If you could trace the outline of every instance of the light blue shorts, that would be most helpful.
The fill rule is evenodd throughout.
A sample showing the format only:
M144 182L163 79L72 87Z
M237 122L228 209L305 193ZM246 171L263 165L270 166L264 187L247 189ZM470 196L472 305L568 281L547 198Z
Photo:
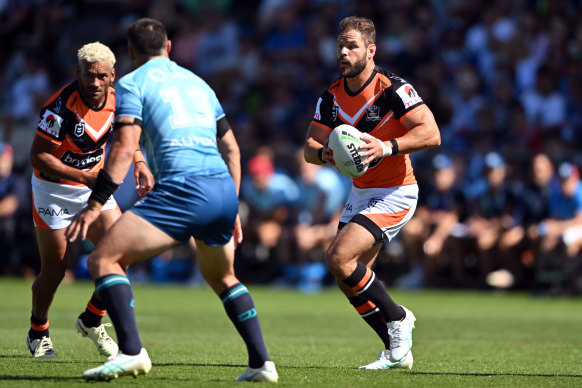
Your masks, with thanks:
M238 198L234 182L230 175L212 176L185 175L166 179L155 183L153 190L144 197L137 201L130 210L137 215L143 218L175 239L184 242L188 241L191 236L202 241L211 246L225 245L232 237L235 219L238 212Z

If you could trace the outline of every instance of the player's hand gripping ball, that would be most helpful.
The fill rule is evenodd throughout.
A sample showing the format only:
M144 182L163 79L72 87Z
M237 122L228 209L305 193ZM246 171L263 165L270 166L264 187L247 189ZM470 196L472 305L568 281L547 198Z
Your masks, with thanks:
M328 147L332 150L336 168L343 174L349 177L359 177L367 171L369 165L363 165L362 163L365 159L360 156L361 151L360 146L366 143L360 139L362 133L356 128L346 124L342 124L335 128L329 136Z

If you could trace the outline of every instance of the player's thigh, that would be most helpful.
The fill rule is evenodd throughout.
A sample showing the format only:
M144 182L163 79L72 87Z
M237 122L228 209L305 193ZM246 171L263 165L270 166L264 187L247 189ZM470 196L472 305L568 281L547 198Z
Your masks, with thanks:
M167 234L137 215L130 211L126 211L113 225L100 240L90 258L94 262L102 262L117 263L124 267L136 262L153 257L165 251L178 243L178 242Z
M234 245L232 237L229 242L222 246L209 246L200 240L196 240L196 244L198 251L198 266L200 273L217 294L218 294L228 287L234 284L238 281L235 276L234 271Z
M375 247L375 237L365 228L359 224L353 222L349 222L340 230L328 248L326 255L326 261L332 265L341 265L350 262L355 262L358 258L362 257Z
M116 207L112 209L101 211L99 218L89 227L87 237L95 244L99 243L98 242L109 228L120 218L121 214L120 208Z
M36 227L37 242L41 259L41 265L43 269L57 269L59 268L66 269L69 257L67 241L65 235L65 229L57 229L55 230Z

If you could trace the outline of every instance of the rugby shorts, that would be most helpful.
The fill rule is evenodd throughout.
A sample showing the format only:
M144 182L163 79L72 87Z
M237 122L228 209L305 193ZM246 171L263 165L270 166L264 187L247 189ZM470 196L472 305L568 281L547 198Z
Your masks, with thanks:
M75 186L51 182L40 179L33 174L31 181L32 186L33 212L33 219L34 223L37 228L54 230L63 229L69 226L74 216L85 207L91 194L92 190L86 186ZM117 203L112 195L103 206L101 210L103 211L117 208Z
M192 236L196 239L204 241L208 246L216 246L225 245L232 237L235 220L238 212L238 198L235 185L230 175L212 176L186 175L163 179L156 183L152 191L136 202L130 210L137 215L146 220L176 240L186 242Z
M414 184L384 188L371 188L361 189L353 186L339 221L339 230L348 222L354 222L360 224L370 232L375 238L377 243L387 239L389 241L393 239L401 229L412 217L416 209L418 198L418 185Z

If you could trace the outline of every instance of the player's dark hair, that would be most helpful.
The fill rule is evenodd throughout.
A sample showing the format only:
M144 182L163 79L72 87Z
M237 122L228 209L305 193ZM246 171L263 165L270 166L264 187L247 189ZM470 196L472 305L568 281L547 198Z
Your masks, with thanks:
M137 52L146 56L155 56L160 55L167 46L167 34L165 28L162 23L154 19L148 18L141 18L134 22L129 28L127 34L129 45Z
M366 45L375 44L376 40L376 31L373 22L369 19L363 17L352 16L344 18L340 23L338 30L338 36L351 30L356 30L360 32L364 41Z

